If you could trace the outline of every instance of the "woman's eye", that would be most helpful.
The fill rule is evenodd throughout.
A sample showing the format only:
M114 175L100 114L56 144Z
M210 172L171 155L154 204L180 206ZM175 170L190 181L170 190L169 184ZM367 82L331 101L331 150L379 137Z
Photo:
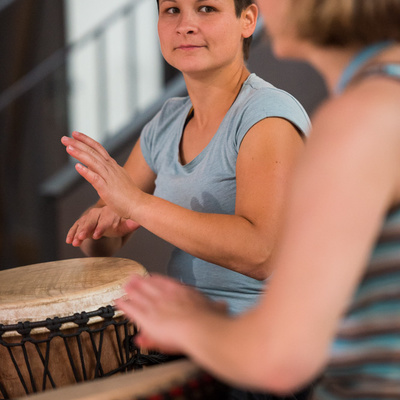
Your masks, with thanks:
M200 12L209 13L215 11L215 9L213 7L209 6L202 6L199 10Z
M179 13L179 9L176 7L171 7L169 8L165 11L169 14L174 14Z

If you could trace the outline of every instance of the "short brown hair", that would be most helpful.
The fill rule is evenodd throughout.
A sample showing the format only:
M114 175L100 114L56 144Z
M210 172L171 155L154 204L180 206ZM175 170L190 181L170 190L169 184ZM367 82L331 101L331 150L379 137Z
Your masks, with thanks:
M254 0L234 0L236 16L239 18L241 15L242 11L243 11L252 4L254 4ZM252 43L252 36L253 38L252 34L249 38L244 38L243 43L243 52L244 60L248 60L249 56L251 41Z
M293 0L290 11L291 18L300 37L320 46L337 46L368 45L375 42L385 40L393 40L400 41L400 0Z

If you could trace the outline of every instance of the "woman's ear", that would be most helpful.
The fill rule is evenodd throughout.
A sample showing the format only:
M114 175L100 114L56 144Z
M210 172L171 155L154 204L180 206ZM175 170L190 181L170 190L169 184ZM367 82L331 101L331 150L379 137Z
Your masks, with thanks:
M256 4L251 4L244 10L242 12L241 18L243 23L242 28L243 26L242 33L243 38L247 38L251 36L254 32L256 26L258 14L258 8Z

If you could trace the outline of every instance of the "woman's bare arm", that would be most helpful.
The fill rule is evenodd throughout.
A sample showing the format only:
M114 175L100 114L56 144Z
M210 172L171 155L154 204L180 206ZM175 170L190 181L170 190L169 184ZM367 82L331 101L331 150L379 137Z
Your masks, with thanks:
M137 186L129 173L133 168L128 159L128 168L122 169L108 155L105 150L89 138L75 134L75 139L64 139L68 152L90 168L88 169L78 165L78 170L96 189L101 197L118 216L135 221L156 235L189 253L210 262L215 263L258 279L265 279L269 274L269 261L281 220L282 209L285 202L287 184L295 162L303 147L302 139L294 127L284 119L270 118L261 121L250 129L242 143L237 162L237 194L235 215L210 214L192 211L146 193Z
M387 101L381 101L379 89L371 83L325 106L314 122L314 130L296 174L289 202L281 239L273 261L274 272L268 291L255 309L235 318L221 315L199 302L186 308L175 298L182 295L178 289L163 292L156 288L164 285L150 280L137 285L138 290L126 304L127 313L143 328L141 342L154 347L169 348L186 353L203 366L219 376L238 385L282 393L292 391L310 381L324 365L339 322L364 271L384 217L389 207L400 202L400 119L394 111L400 95L394 95L392 104L387 102L388 94L381 94ZM187 318L187 312L192 313L193 318Z

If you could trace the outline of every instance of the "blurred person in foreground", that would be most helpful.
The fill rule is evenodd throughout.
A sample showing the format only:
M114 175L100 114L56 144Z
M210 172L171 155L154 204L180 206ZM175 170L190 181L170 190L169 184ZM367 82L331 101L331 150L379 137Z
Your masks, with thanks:
M138 344L171 352L182 352L226 382L257 390L285 393L298 389L320 376L312 394L312 399L400 399L400 79L400 0L260 0L259 4L275 54L280 57L306 60L322 74L331 95L314 116L312 132L293 179L283 227L272 263L273 276L267 292L253 309L235 317L230 316L193 289L165 277L155 276L146 280L133 278L126 288L128 298L117 303L141 328ZM246 350L238 353L238 347Z

